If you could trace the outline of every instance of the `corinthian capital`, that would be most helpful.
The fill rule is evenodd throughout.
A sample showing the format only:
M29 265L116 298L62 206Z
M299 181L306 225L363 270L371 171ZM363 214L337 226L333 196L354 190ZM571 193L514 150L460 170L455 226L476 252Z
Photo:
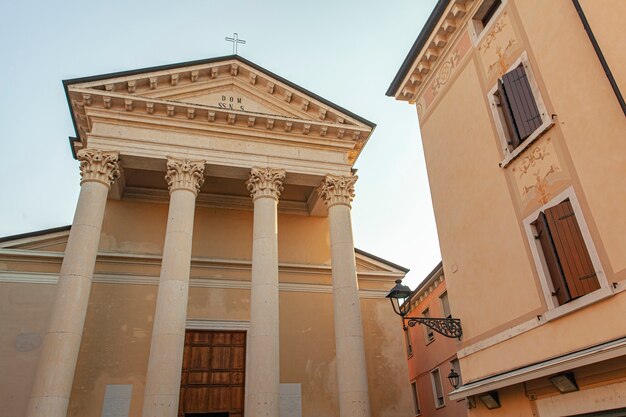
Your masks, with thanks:
M341 204L351 206L351 203L355 195L354 185L358 178L357 176L339 176L327 175L323 181L319 189L320 195L328 207L338 204Z
M201 160L191 161L193 160L181 159L172 157L168 157L167 164L167 171L165 176L170 192L179 189L185 189L190 191L197 195L204 182L204 177L205 161Z
M252 168L249 180L246 182L247 188L251 195L253 201L261 197L270 197L278 200L283 189L282 183L287 171L282 169L260 168Z
M93 149L83 149L77 152L77 158L80 162L81 184L85 182L94 181L102 183L109 188L119 175L119 170L118 159L119 153L111 151L110 152Z

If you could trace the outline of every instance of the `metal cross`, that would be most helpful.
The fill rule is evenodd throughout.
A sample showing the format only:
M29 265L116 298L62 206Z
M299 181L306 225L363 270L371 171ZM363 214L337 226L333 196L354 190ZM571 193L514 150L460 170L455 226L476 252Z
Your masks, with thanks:
M225 37L225 40L233 43L233 54L237 54L237 45L240 44L244 44L247 42L244 40L240 40L238 37L238 33L234 33L233 37L232 38L228 37Z

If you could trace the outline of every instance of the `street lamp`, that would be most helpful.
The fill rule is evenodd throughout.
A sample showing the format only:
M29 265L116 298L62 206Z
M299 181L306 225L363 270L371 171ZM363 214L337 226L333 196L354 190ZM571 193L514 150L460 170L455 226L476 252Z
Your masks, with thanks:
M460 380L460 375L453 369L451 369L451 370L447 377L452 387L455 389L459 386Z
M417 324L422 324L447 337L452 338L460 338L462 334L461 324L459 319L449 318L412 317L407 316L410 309L410 303L405 301L409 298L412 292L408 286L402 285L402 280L396 280L394 286L386 297L390 299L394 312L402 317L404 328L406 330L406 326L413 327Z

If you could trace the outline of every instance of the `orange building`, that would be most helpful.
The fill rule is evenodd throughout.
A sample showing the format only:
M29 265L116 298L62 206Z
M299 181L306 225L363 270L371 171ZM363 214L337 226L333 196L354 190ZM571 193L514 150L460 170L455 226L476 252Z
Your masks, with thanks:
M467 399L469 417L557 417L626 416L626 217L623 213L626 202L626 116L626 64L625 34L626 2L618 0L439 0L386 94L416 106L448 291L455 318L462 320L462 339L456 347L464 382L444 400Z
M457 339L446 337L423 325L417 325L413 327L408 327L405 333L409 370L409 375L414 406L415 414L431 417L458 417L467 415L465 400L449 400L447 396L453 389L447 377L452 368L460 375L459 363L456 357ZM452 317L452 312L448 298L442 261L440 262L412 293L407 301L410 306L408 317L433 317L448 318Z

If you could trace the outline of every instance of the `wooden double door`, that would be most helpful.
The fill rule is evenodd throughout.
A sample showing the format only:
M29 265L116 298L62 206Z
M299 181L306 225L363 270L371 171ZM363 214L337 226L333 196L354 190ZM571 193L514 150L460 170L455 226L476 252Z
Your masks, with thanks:
M186 330L178 417L243 417L244 408L245 362L246 333L242 331L222 331Z

